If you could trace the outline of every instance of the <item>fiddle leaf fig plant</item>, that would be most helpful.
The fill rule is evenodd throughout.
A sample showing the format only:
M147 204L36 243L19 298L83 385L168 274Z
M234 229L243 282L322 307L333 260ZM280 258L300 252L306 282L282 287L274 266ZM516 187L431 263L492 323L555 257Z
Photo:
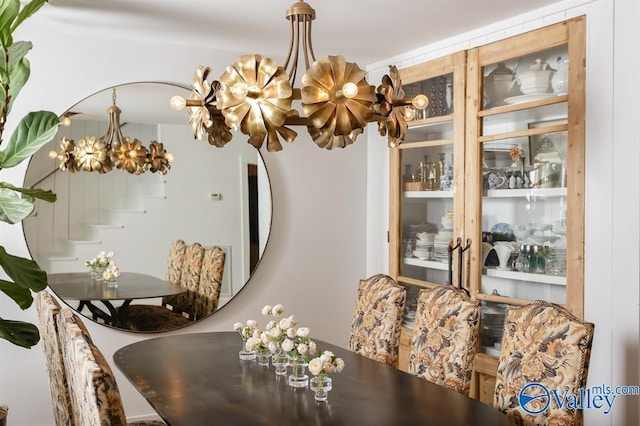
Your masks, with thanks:
M5 127L14 101L30 76L30 63L25 57L32 47L32 43L27 41L14 42L13 35L18 26L45 4L48 0L32 0L21 8L20 0L0 0L0 169L14 167L21 163L54 137L59 125L59 119L53 112L47 111L30 112L22 118L6 145L2 147ZM10 254L0 244L0 266L9 280L0 278L0 291L13 300L23 310L29 308L33 302L32 292L38 292L46 288L47 284L46 274L35 261ZM19 223L33 212L35 198L54 203L56 195L49 190L17 187L9 183L0 181L0 221L12 224ZM0 337L18 346L29 348L38 343L40 338L38 328L32 323L5 319L0 311Z

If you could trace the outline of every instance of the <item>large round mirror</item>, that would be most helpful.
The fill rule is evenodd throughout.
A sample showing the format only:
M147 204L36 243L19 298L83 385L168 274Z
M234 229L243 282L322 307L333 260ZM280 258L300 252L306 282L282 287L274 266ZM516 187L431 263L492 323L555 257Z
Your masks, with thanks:
M224 306L246 285L265 251L271 224L271 190L265 165L258 150L247 143L231 143L222 149L194 139L186 113L170 110L169 101L176 94L189 98L189 92L186 88L170 84L145 82L120 85L96 93L75 104L65 113L67 126L62 125L56 137L31 158L23 186L50 189L58 195L55 204L37 201L35 214L23 221L25 237L32 256L47 273L51 289L70 306L89 318L113 327L137 331L116 320L123 305L164 306L174 314L174 307L165 303L167 298L184 297L168 277L177 268L182 270L183 282L187 270L193 266L187 256L177 264L171 249L175 242L184 240L187 251L198 242L206 251L218 246L224 253L220 282L218 299L213 309L194 315L181 313L191 321L195 321ZM152 141L160 142L174 158L165 174L149 171L137 175L114 167L110 172L60 170L60 159L51 159L50 151L60 151L62 137L78 142L89 137L104 139L108 131L108 109L115 104L120 110L120 134L149 148ZM91 278L86 264L101 252L112 253L120 274L114 286ZM170 315L169 321L177 327L189 324ZM190 284L180 283L181 287L198 285L192 275ZM141 331L155 331L173 329L169 326Z

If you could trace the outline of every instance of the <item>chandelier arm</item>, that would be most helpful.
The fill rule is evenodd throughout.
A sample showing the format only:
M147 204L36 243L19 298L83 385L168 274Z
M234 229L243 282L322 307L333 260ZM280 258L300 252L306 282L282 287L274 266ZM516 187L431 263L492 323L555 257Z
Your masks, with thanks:
M290 38L289 49L286 61L284 66L285 70L289 70L289 64L292 57L294 42L294 21L290 19Z
M316 61L315 54L313 49L312 40L312 23L313 19L312 19L308 21L307 32L307 34L305 38L305 42L308 42L308 49L305 49L305 54L308 51L310 54L312 61L314 62ZM306 65L308 69L310 67L308 60Z

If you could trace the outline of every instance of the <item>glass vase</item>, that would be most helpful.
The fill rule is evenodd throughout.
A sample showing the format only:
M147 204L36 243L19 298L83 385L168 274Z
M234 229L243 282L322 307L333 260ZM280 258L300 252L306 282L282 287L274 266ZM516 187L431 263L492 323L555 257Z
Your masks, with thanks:
M289 364L289 359L285 354L281 353L277 353L273 355L271 362L275 369L275 373L279 376L283 376L287 374L287 368Z
M309 383L309 387L314 393L314 397L316 401L326 401L328 397L328 393L332 388L332 379L326 376L315 376L310 379Z
M260 366L269 366L271 357L269 352L268 349L262 348L258 348L256 351L256 357Z
M289 360L289 364L291 367L290 373L288 377L288 383L290 387L298 388L307 387L309 382L309 378L306 373L306 369L308 364L301 355L297 355L295 356L291 356Z
M243 339L241 350L239 352L239 359L242 360L255 360L256 356L256 352L252 350L247 350L246 347L246 340Z

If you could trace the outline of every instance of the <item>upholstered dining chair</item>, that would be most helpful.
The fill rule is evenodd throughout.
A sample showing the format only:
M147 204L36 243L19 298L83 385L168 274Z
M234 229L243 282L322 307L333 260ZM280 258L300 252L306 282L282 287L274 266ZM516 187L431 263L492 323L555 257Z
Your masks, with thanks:
M199 285L197 289L196 296L195 309L197 318L203 318L211 314L217 310L219 302L223 275L226 256L225 252L218 245L205 250Z
M393 366L397 366L400 331L406 297L406 289L391 277L383 274L378 274L365 279L360 280L357 292L356 302L351 325L349 344L351 350L362 355Z
M150 425L165 425L164 422L153 420L127 423L126 416L114 374L102 353L92 341L90 336L81 319L68 308L62 308L56 316L65 368L68 380L72 409L72 416L76 425L133 425L137 426Z
M594 330L594 325L579 319L562 307L548 302L538 301L522 306L509 306L506 310L502 341L498 365L493 406L511 417L520 425L561 425L570 426L582 424L582 412L566 405L560 408L552 397L533 398L540 395L541 387L537 385L531 386L523 392L524 397L532 397L529 401L520 395L523 388L532 383L543 385L550 392L556 390L561 393L567 392L572 395L579 395L579 388L585 388ZM524 400L527 411L519 404ZM542 411L536 415L529 412ZM548 401L548 407L543 410L544 406Z
M471 299L465 291L448 285L421 290L418 296L414 332L412 336L408 372L435 383L468 395L471 382L474 356L477 350L479 331L480 303Z
M73 426L76 424L72 415L71 401L63 359L55 316L57 315L61 308L59 303L51 294L46 291L40 291L35 298L35 304L39 322L39 327L41 336L47 372L48 372L54 419L57 426Z
M177 313L185 314L191 320L195 319L196 314L195 309L195 303L197 300L197 292L200 281L205 251L204 247L200 243L196 242L186 246L182 266L180 278L180 285L186 288L187 292L182 294L163 298L163 306L170 305L172 310Z

